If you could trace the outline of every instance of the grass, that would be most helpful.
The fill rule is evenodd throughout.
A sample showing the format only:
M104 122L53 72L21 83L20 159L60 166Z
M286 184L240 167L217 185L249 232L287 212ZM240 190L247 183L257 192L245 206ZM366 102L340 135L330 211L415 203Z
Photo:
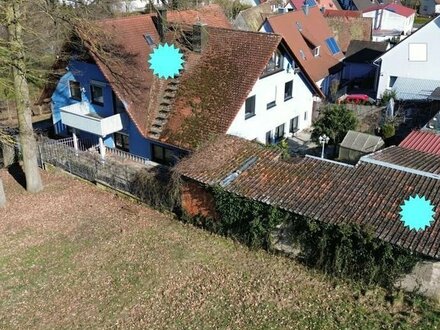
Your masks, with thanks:
M0 329L33 328L101 328L106 327L164 329L440 329L440 312L437 307L418 297L411 299L399 293L390 296L381 288L372 288L366 291L354 284L329 278L286 258L248 249L229 240L181 223L169 217L64 175L44 173L45 191L37 195L29 195L5 171L0 171L10 203L0 214Z
M431 17L417 16L416 16L414 20L414 24L423 25L427 23L433 19Z

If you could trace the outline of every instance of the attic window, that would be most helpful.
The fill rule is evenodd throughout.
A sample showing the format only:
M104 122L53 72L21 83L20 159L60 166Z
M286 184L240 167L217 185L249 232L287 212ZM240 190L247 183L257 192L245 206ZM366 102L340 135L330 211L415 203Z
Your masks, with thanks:
M276 50L272 55L272 56L269 60L268 65L267 63L266 67L263 72L263 75L267 75L281 70L283 69L283 57L280 51Z
M327 45L327 46L333 55L334 55L340 52L341 51L336 41L333 37L329 37L331 38L327 38L325 41Z
M313 49L313 53L314 57L316 57L320 55L320 46L318 46Z
M152 37L150 36L152 35L146 34L145 33L144 38L149 46L151 46L155 44L155 43Z
M302 26L300 22L296 22L296 24L298 31L302 31Z
M305 60L306 58L305 54L303 50L300 50L300 54L302 59Z

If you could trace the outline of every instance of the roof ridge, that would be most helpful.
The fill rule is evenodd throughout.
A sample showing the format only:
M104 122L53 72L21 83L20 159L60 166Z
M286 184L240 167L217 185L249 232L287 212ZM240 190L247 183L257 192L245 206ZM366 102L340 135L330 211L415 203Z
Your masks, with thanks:
M440 180L440 175L425 171L418 170L408 167L395 164L375 159L371 158L371 154L361 157L358 163L359 165L363 162L372 164L404 172L422 176L432 178L438 180Z

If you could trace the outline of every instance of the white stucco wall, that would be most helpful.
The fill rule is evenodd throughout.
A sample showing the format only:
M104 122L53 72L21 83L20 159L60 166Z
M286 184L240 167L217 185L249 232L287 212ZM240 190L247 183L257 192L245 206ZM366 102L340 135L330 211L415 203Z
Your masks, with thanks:
M266 137L266 132L271 130L273 135L276 127L284 123L285 125L285 133L289 133L289 125L292 118L298 116L298 126L299 130L311 127L313 99L313 94L299 73L295 74L291 68L290 73L285 70L259 79L247 97L256 96L255 116L245 120L245 104L243 104L227 133L228 134L239 136L251 140L256 139L260 142L265 143ZM292 98L286 101L284 99L284 94L285 82L293 80ZM267 103L273 101L276 89L276 106L267 110ZM287 68L287 60L284 58L284 67ZM307 120L304 119L304 112L307 112Z
M414 21L415 13L409 17L402 16L392 12L388 10L380 10L383 12L383 16L382 21L380 25L380 30L396 30L401 31L405 34L409 34L412 30ZM363 13L363 17L373 18L373 29L380 23L376 21L376 11L372 11L370 12ZM380 21L380 14L378 18Z
M440 42L438 42L440 35L440 15L415 33L403 40L393 48L386 53L381 58L381 67L377 95L378 98L388 87L391 76L431 80L440 80ZM426 44L426 61L409 61L409 44Z

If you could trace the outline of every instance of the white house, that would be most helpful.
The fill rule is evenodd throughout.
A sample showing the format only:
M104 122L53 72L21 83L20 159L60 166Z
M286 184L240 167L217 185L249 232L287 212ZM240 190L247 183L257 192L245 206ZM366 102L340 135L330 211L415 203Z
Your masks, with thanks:
M419 9L419 13L422 15L431 15L440 14L440 0L421 0Z
M398 37L401 35L408 35L412 32L415 15L415 10L401 5L399 4L392 3L388 4L379 4L363 10L363 17L367 17L373 19L373 41L383 41L388 40L394 37Z
M97 22L97 36L79 35L86 43L93 45L103 39L102 32L110 46L120 50L110 56L100 57L84 48L76 51L88 52L87 61L83 61L74 56L66 63L56 63L67 70L55 86L50 84L40 100L50 97L55 133L64 136L71 134L75 142L78 137L93 141L99 141L100 147L115 148L165 164L209 141L213 135L230 134L265 143L272 143L291 133L310 127L314 96L323 97L322 93L305 70L299 70L295 57L281 36L275 34L233 30L219 5L209 5L195 10L162 12L111 19ZM158 44L168 35L168 42L177 47L185 56L182 70L167 79L158 77L147 61L161 48Z
M284 51L277 50L272 57L264 72L256 82L226 133L238 136L251 140L256 140L262 143L270 143L275 142L287 135L291 135L299 131L311 126L312 118L313 96L317 93L313 91L313 83L307 80L306 76L295 69L295 65L291 57Z
M380 73L378 79L377 97L380 98L383 93L387 90L395 90L399 99L411 99L426 100L437 87L440 87L440 45L439 41L440 37L440 17L437 17L409 36L378 58L375 63L380 66Z

